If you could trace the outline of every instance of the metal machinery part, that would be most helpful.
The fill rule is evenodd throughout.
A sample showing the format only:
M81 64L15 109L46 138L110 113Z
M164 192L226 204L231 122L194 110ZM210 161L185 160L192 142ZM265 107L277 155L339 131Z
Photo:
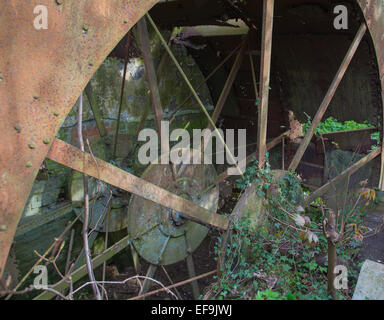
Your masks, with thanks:
M135 195L130 206L139 210L141 205L148 206L149 221L159 223L152 231L145 229L141 231L155 232L161 237L164 250L171 250L171 243L188 240L188 244L175 254L163 255L161 250L146 251L145 247L150 243L149 237L141 234L134 241L135 248L151 263L165 265L182 259L197 246L207 229L184 219L188 218L203 225L210 225L223 229L228 228L228 220L216 214L215 201L203 201L205 208L198 198L203 187L214 177L214 173L186 185L186 191L181 191L186 177L191 178L192 174L202 175L198 167L190 166L181 177L166 188L162 182L157 186L159 176L169 182L171 178L169 169L159 166L150 167L144 174L153 184L128 173L97 158L97 167L92 156L55 138L57 131L94 72L119 41L157 1L153 0L135 1L106 0L62 1L52 0L28 1L9 0L2 8L0 15L0 42L2 49L0 60L0 131L2 135L0 150L0 276L3 271L19 220L36 176L43 161L46 157ZM376 56L381 90L381 108L384 100L384 47L382 37L384 33L383 11L384 3L379 0L357 0L365 19L361 25L323 101L315 118L289 168L296 169L316 129L366 30L370 33ZM263 162L265 151L268 147L266 140L266 129L268 109L268 98L274 0L264 0L261 53L260 96L257 157ZM379 188L384 188L384 144L344 171L344 176L354 172L381 154L381 167ZM51 23L47 30L37 30L32 27L34 7L44 5L48 10ZM130 212L131 225L138 223L140 217ZM329 183L315 191L320 196L329 185ZM196 242L188 239L188 235L196 233ZM118 248L129 244L122 241ZM216 121L221 110L215 113Z
M189 220L181 213L175 210L163 207L156 203L133 195L128 210L128 229L136 249L143 258L152 264L159 265L166 265L175 263L184 259L195 250L205 237L209 229L201 224ZM168 190L213 212L217 210L219 195L216 173L213 165L195 164L190 164L168 165L152 164L143 173L142 178ZM197 151L192 149L190 153L196 159ZM182 149L171 151L183 153Z

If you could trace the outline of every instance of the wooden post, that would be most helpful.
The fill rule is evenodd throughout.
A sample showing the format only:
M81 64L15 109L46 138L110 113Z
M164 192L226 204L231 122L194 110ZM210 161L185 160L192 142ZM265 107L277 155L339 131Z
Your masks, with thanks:
M272 45L273 17L274 11L274 0L264 0L263 9L263 25L262 32L261 55L260 80L260 101L258 111L258 142L257 150L259 163L259 167L263 168L265 163L266 143L268 113L269 84L270 80L271 53Z
M301 159L311 140L318 125L327 109L347 69L367 29L365 24L362 23L351 45L330 86L312 122L291 163L289 166L289 170L295 170L299 164Z

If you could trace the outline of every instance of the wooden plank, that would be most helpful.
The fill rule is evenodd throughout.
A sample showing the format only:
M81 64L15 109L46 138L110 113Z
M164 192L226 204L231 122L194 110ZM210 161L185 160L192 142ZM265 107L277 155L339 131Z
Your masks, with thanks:
M155 185L118 168L100 159L94 157L90 154L82 151L75 147L70 145L63 141L55 139L47 156L50 159L80 172L137 195L157 203L185 214L188 218L197 222L223 229L228 229L229 220L225 217L212 212Z
M257 150L259 163L259 167L263 168L265 164L266 143L268 112L269 86L270 78L271 55L272 43L273 22L274 6L274 0L264 0L263 9L263 22L262 33L261 56L260 79L260 100L258 114L258 143Z
M152 281L148 279L153 279L158 267L156 265L150 264L150 265L147 271L145 280L144 281L143 285L139 293L139 295L143 295L143 294L147 293Z
M241 43L236 47L219 63L207 76L195 89L195 91L199 90L220 68L231 58L233 54L241 48L242 43ZM188 101L193 97L193 93L192 93L180 104L179 109Z
M101 265L105 261L106 261L121 251L125 248L130 244L130 236L128 235L109 248L101 254L96 257L92 260L92 265L94 269ZM73 272L71 276L73 283L77 282L79 280L87 274L87 270L86 265L82 265L82 266ZM32 300L48 300L53 298L56 296L51 292L45 291ZM57 286L52 287L57 291L62 292L68 288L68 283L64 281Z
M309 204L329 190L331 187L335 185L346 177L352 174L378 156L381 152L381 148L377 148L376 150L370 153L345 170L337 176L310 194L308 198L304 201L308 206Z
M305 136L294 156L288 170L295 170L299 164L313 136L316 129L328 107L343 77L358 47L366 31L366 25L362 23L356 35L333 80L308 130L307 131Z

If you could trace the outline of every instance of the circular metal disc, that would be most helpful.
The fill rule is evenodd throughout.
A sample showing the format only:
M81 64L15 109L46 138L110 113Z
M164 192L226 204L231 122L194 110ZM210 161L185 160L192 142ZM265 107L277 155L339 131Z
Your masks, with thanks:
M208 228L185 218L183 214L172 210L138 196L132 196L128 211L128 230L136 250L145 260L156 265L166 265L175 263L186 258L188 254L194 251L204 239L208 232ZM174 165L152 164L143 173L142 178L174 193L215 213L218 206L219 192L216 172L213 165L199 164L186 164ZM190 151L190 155L196 160L197 151L192 149L178 149L170 151L179 153Z

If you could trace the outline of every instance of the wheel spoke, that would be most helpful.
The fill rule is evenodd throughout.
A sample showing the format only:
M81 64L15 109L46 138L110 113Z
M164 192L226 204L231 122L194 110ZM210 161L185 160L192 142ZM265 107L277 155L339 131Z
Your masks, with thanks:
M305 200L306 204L308 205L317 198L324 194L326 192L333 186L342 180L346 177L352 174L365 165L378 156L381 152L381 148L379 148L374 151L370 153L345 170L334 178L315 191L311 193L309 197Z
M161 121L163 117L163 114L161 102L156 73L153 60L151 53L150 41L147 28L145 17L143 17L137 24L138 37L140 42L141 50L143 57L146 72L146 76L148 83L150 91L150 95L154 113L159 135L160 137L161 131ZM162 144L166 142L161 140Z
M148 291L151 279L153 279L154 276L157 270L157 266L152 264L151 263L147 271L146 275L146 279L145 279L142 287L139 293L139 295L145 294Z
M306 133L304 138L294 156L294 157L289 166L289 170L295 170L299 164L313 136L316 129L328 107L343 77L358 47L365 33L367 28L363 22L360 27L351 45L330 86L311 124Z
M261 56L260 81L260 99L258 115L258 145L257 149L258 155L259 167L263 168L265 163L266 143L268 113L269 84L270 80L271 53L272 45L273 17L274 9L274 0L264 0L263 11L263 26L262 33Z
M130 245L131 249L132 258L135 270L138 275L141 271L141 266L138 252L136 250L132 244Z
M130 46L132 39L132 38L128 36L128 39L126 45L126 54L124 64L124 68L122 81L120 98L119 103L118 115L116 127L116 128L113 151L113 158L115 158L116 154L117 144L119 132L121 114L123 101L125 87L126 77L127 68L129 60L129 54Z
M173 62L191 91L194 97L198 103L201 109L207 118L211 127L214 131L218 131L215 124L205 107L199 96L193 87L191 83L186 75L175 57L164 39L156 25L148 13L146 15L156 33L160 39L163 46L164 46ZM218 132L218 136L232 162L236 164L236 162L232 153L225 142L221 134ZM243 176L241 170L236 166L238 170L240 175Z
M239 50L242 45L242 43L241 43L235 48L221 61L209 74L196 88L195 90L197 90L201 88L213 75L215 75L218 70L232 57L234 53L235 53ZM179 109L188 101L193 97L193 94L190 94L180 105Z
M171 285L174 285L174 283L166 270L164 266L161 266L162 269L164 273L168 279ZM174 290L179 300L182 300L182 297L176 287L174 287Z
M223 107L226 101L235 80L242 63L246 46L247 44L247 36L244 36L242 40L240 49L236 57L230 72L223 89L218 100L212 116L212 119L214 123L216 123L221 113ZM210 125L211 129L213 128Z

